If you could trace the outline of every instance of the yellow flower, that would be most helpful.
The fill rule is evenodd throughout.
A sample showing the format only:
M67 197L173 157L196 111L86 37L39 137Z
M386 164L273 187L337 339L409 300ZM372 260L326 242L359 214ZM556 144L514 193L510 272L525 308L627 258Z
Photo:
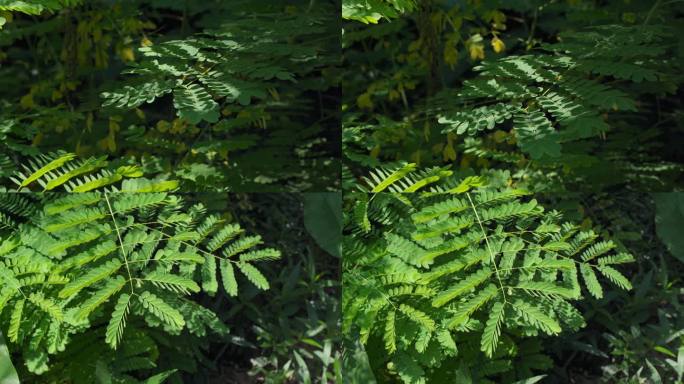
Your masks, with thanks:
M491 43L493 50L497 53L499 53L505 50L505 45L503 41L501 40L496 36L494 36L491 41Z

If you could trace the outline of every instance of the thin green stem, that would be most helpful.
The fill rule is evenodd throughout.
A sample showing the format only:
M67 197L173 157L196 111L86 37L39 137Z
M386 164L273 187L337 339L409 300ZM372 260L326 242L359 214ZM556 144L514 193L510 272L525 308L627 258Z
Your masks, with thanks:
M225 260L235 264L237 264L237 262L231 259L215 255L212 253L205 251L201 249L195 245L181 240L174 240L179 242L181 244L185 245L194 249L201 253L215 258L221 260ZM140 225L153 231L159 232L163 236L167 237L172 240L173 236L169 235L158 229L141 224ZM164 226L168 226L164 223L159 223ZM149 241L150 242L157 242L157 240ZM139 243L144 243L143 241ZM135 225L137 224L132 224Z
M662 0L657 0L651 9L650 9L644 22L643 25L647 25L656 9L659 7Z
M487 235L481 220L469 193L465 193L470 203L482 232L488 251L490 255L490 260L494 268L500 288L502 293L504 304L506 304L507 300L504 288L496 263L495 255L492 251Z
M107 192L105 192L104 195L111 217L114 224L117 235L119 242L121 252L124 259L124 263L126 268L129 280L131 291L131 293L134 293L133 279L131 273L125 249L123 243L120 230L110 203Z

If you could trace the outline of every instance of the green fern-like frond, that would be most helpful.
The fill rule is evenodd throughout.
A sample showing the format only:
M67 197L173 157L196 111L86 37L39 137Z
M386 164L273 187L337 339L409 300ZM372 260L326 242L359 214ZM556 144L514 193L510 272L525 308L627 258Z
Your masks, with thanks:
M627 290L632 289L632 285L630 281L623 275L615 269L606 265L601 266L597 266L596 269L608 279L613 283L619 287Z
M83 302L74 315L75 321L81 321L87 319L90 314L122 289L126 283L126 280L121 276L117 276L116 278L110 279L103 285L103 287L93 293L92 296L87 299Z
M130 310L131 295L124 293L119 296L119 297L106 330L106 342L115 350L121 341L126 324L126 318Z
M234 269L233 264L229 261L225 260L221 260L220 265L220 272L222 279L223 286L229 296L237 296L238 287ZM213 261L210 263L214 263Z
M462 294L467 292L475 288L486 281L491 277L492 273L489 269L483 269L468 276L451 287L443 291L434 298L431 304L436 307L440 307Z
M185 277L156 270L144 276L141 280L147 282L149 282L156 286L173 292L185 294L196 293L200 291L200 288L194 280Z
M14 226L9 236L0 238L0 278L4 282L0 292L0 316L8 319L5 331L12 343L23 343L30 339L32 355L27 357L27 368L39 374L49 368L47 356L62 352L71 341L96 326L107 323L104 340L112 348L127 353L132 338L139 330L140 320L175 336L186 330L193 333L215 332L225 334L225 328L213 312L191 301L189 295L198 293L203 289L211 294L217 291L216 266L219 262L227 294L238 295L238 279L233 270L234 266L251 282L261 289L269 289L269 279L256 268L259 263L277 260L281 254L277 249L260 247L263 240L258 236L250 236L236 223L226 223L215 215L207 215L207 209L199 203L187 208L181 196L163 192L141 193L120 193L107 191L68 195L58 194L41 194L31 200L20 198L5 198L8 213L22 221L22 225ZM35 366L30 363L37 353L41 354L42 364ZM36 208L28 212L24 206L29 202ZM132 360L122 364L138 365ZM33 216L21 216L31 211Z
M579 267L586 286L591 295L597 298L603 298L603 290L594 271L591 266L583 264Z
M418 193L385 192L372 193L372 188L349 193L344 229L352 238L344 256L343 326L345 332L358 331L363 343L377 343L388 355L386 361L394 363L399 356L411 356L422 371L434 369L458 350L480 351L493 362L511 347L512 339L506 335L558 334L567 329L576 330L585 322L572 303L581 299L583 290L596 297L601 297L603 280L607 280L624 289L630 289L629 281L612 266L631 261L632 257L626 252L618 252L616 243L601 240L593 231L582 231L575 225L558 222L560 215L556 212L548 212L524 190L471 185L451 175L414 190ZM391 190L392 185L403 186L402 178L412 179L412 166L405 166L394 171L384 170L370 177L381 190ZM491 366L492 373L509 368ZM453 187L466 184L468 188Z
M185 326L185 320L180 312L172 307L157 296L147 291L144 291L137 297L143 307L165 323L175 328L181 328Z
M59 293L59 298L66 298L78 293L85 288L105 279L117 272L124 265L118 260L111 260L97 267L91 269L68 283Z
M236 264L240 270L254 285L263 290L269 289L269 285L268 281L264 275L255 267L249 263L240 262Z
M496 302L492 307L484 329L481 341L481 349L490 359L497 347L499 338L501 334L501 326L503 322L505 306L503 302Z
M645 26L633 27L610 25L563 33L557 43L542 45L542 51L534 55L510 55L496 60L485 61L474 69L480 74L473 79L466 80L459 92L445 91L442 97L449 102L440 102L440 96L436 97L437 120L443 127L444 134L451 132L479 139L495 129L509 130L515 137L518 148L533 159L547 161L559 158L563 153L563 147L568 143L605 134L610 128L605 116L616 111L637 112L636 103L621 86L604 79L609 78L634 83L658 81L660 74L658 68L668 60L667 53L672 47L667 42L672 35L666 28ZM503 161L508 161L502 154L488 152L482 141L470 141L469 151L484 157L491 157ZM650 39L640 40L634 37L647 35Z
M397 351L396 342L396 311L390 310L387 314L385 321L384 331L383 338L385 346L386 353L392 354Z
M7 334L11 342L15 342L19 341L20 337L20 329L22 321L24 307L26 302L26 298L17 300L11 313L11 315L8 329Z
M42 191L54 191L62 189L68 192L81 193L104 189L119 190L130 192L159 192L173 190L178 187L178 182L173 180L150 180L143 178L143 173L139 166L131 165L112 167L105 157L81 159L72 153L56 152L37 156L28 160L26 164L21 165L22 171L17 170L10 178L17 186L18 190L27 189Z
M556 334L561 332L560 324L553 318L547 314L540 308L528 302L518 300L511 303L512 307L516 309L527 323L549 334Z
M50 299L45 297L42 293L37 292L33 292L27 297L28 301L49 315L53 319L59 322L63 321L64 315L60 307L57 303Z

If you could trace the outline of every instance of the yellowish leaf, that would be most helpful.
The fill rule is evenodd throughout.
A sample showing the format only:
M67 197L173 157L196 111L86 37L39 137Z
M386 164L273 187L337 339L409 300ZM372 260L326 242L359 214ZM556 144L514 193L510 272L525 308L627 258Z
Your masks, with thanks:
M637 18L635 13L631 12L624 12L622 16L622 20L628 23L632 24L636 22Z
M460 166L462 169L466 169L469 168L472 158L472 157L468 155L463 155L460 162Z
M185 120L179 119L174 119L171 126L171 129L168 131L173 134L177 134L185 132L186 124L185 125Z
M455 151L454 147L453 142L456 136L452 133L448 133L447 136L447 144L444 149L443 152L443 157L445 162L450 161L455 161L457 157L456 151Z
M469 47L469 51L471 60L475 60L479 59L481 60L485 58L484 47L484 45L480 43L471 43Z
M112 153L116 151L116 140L114 134L109 134L105 139L105 144L107 149Z
M156 125L156 129L160 132L167 132L169 128L170 124L168 121L163 120L159 120Z
M453 68L453 66L457 63L458 57L458 52L453 44L447 44L444 49L444 60L446 64Z
M493 12L492 17L492 23L494 27L495 28L499 30L505 30L506 28L505 21L506 23L506 15L502 12L497 10Z
M421 151L419 150L417 150L410 155L411 162L412 162L420 166L421 162Z
M500 130L498 130L494 132L493 137L495 142L500 143L504 142L506 139L508 134L504 131Z
M369 93L364 93L357 97L357 104L359 108L366 109L373 109L374 106Z
M0 13L0 17L2 17L7 21L5 22L9 23L13 21L13 16L11 12L7 11L3 11L1 12Z
M445 162L450 161L455 161L457 157L456 152L454 148L452 143L448 143L444 148L443 153L443 157Z
M490 162L488 159L484 158L478 158L476 162L477 167L478 166L486 169L490 167Z
M135 55L133 49L130 47L124 47L119 53L119 54L121 58L124 62L134 61L135 59Z
M433 145L431 149L433 154L438 154L442 152L445 145L445 144L441 142Z
M34 105L33 94L29 93L20 98L20 106L25 109L29 109L33 107L35 104Z
M109 128L110 134L112 134L120 131L120 126L116 120L112 118L110 118L109 121Z
M583 230L588 230L592 228L593 224L591 219L589 218L585 218L580 225L580 228Z
M35 145L40 145L40 144L42 141L43 137L43 133L41 132L40 132L36 134L32 141L32 145L37 146Z
M135 178L144 176L143 175L143 173L140 167L132 165L125 165L127 166L122 166L118 168L117 167L116 173L117 173L125 177Z

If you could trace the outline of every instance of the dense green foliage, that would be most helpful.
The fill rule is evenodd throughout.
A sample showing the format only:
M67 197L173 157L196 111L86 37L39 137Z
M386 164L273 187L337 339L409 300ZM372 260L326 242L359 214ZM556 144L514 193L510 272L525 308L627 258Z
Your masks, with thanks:
M607 5L581 1L570 4L543 5L539 2L458 2L454 4L427 1L417 10L392 21L369 26L349 21L343 28L343 65L367 70L344 72L344 141L346 164L354 174L363 175L368 168L398 160L412 161L422 166L453 164L463 168L509 170L516 180L526 182L532 189L594 189L614 185L637 189L668 191L682 183L681 154L666 142L682 138L680 96L682 51L680 42L681 22L678 3L655 4L615 1Z
M634 191L680 191L684 185L684 161L678 148L684 135L682 123L682 2L590 1L347 1L343 2L343 67L358 69L343 72L343 185L349 197L345 199L344 306L345 362L356 381L387 383L497 382L604 383L681 383L684 357L681 329L681 193L649 194ZM489 203L489 198L501 194L507 198Z
M3 89L0 101L0 180L4 180L21 165L58 151L72 152L83 158L94 156L100 162L108 158L117 164L139 165L146 176L178 180L184 190L329 190L339 184L339 164L333 160L339 153L339 52L338 28L334 2L213 1L209 3L154 1L48 1L6 2L0 7L5 24L0 31L0 83Z
M204 2L160 0L0 0L0 381L31 383L387 383L391 384L492 383L684 384L684 242L684 198L683 111L684 1L670 0L212 0Z
M322 250L305 230L304 217L326 225L326 215L308 211L312 200L335 200L335 194L316 194L307 198L306 216L302 197L294 195L236 195L229 198L216 194L182 195L165 193L93 192L73 194L0 194L0 209L3 225L0 230L0 274L4 282L0 294L0 327L24 383L79 382L160 382L167 378L174 383L225 380L264 380L269 383L342 381L338 352L339 322L337 259ZM242 227L235 218L246 218ZM264 237L252 234L256 231L267 233Z
M202 291L210 295L216 294L220 282L227 295L234 296L238 293L237 270L259 289L269 289L268 279L254 266L259 262L278 259L281 251L271 248L260 248L261 236L246 235L237 223L226 224L219 215L209 215L201 203L185 208L181 197L164 193L95 193L50 196L36 198L15 194L2 195L3 215L19 216L24 222L9 228L1 243L2 262L0 269L5 284L1 294L3 322L9 341L22 347L24 363L29 371L40 375L50 369L49 354L63 353L71 356L49 372L57 378L68 377L75 382L92 382L97 374L119 375L129 370L155 367L153 354L160 340L144 333L145 327L158 327L168 334L179 338L175 353L195 353L181 339L213 333L224 335L229 331L212 311L187 298L190 294ZM109 347L95 341L102 337ZM89 361L92 355L100 356L98 361ZM89 368L94 363L98 370Z
M569 223L559 223L559 212L547 212L534 200L525 200L526 191L481 187L470 193L470 188L482 183L472 176L456 184L445 171L411 177L412 164L399 169L373 175L368 188L375 194L360 193L353 196L356 201L347 211L344 271L344 331L359 336L369 352L372 367L379 377L397 375L406 383L445 382L457 377L478 382L500 382L502 373L506 381L529 378L536 369L549 369L552 360L540 353L538 341L528 337L542 334L556 335L564 329L577 330L585 324L581 314L570 302L587 295L602 299L604 290L597 275L623 289L631 289L631 283L614 267L633 261L633 256L621 250L611 240L599 240L597 234ZM396 194L381 192L394 187L424 193ZM481 353L491 360L483 364Z
M277 197L205 194L218 191L335 191L340 185L339 3L332 1L137 1L29 0L0 2L0 194L0 369L4 370L11 358L23 383L224 382L340 382L338 272L340 223L318 209L324 205L341 217L337 195L317 194L305 197L284 194Z

